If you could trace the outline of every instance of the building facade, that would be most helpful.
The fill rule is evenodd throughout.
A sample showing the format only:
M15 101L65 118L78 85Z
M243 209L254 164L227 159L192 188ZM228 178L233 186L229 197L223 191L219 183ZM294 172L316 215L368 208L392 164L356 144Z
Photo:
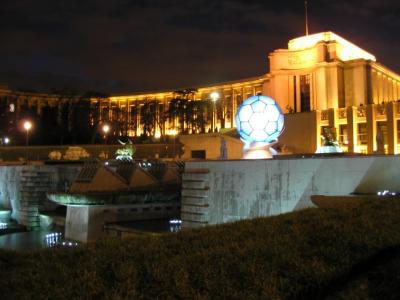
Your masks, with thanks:
M314 152L320 143L322 127L335 127L341 146L347 151L371 153L378 150L380 136L386 152L397 153L397 122L399 115L398 101L400 97L400 76L377 62L375 56L362 49L332 32L325 32L291 39L287 49L278 49L269 54L270 72L262 76L193 89L184 99L188 101L204 101L210 103L204 112L205 124L205 132L216 131L235 127L235 115L238 107L244 99L257 94L267 95L275 99L287 115L286 131L282 138L282 143L293 152ZM129 135L136 136L144 133L142 118L147 103L152 102L156 103L153 113L159 121L166 114L171 103L176 98L176 92L165 92L114 96L104 99L92 99L93 104L97 105L104 120L111 120L122 117L117 112L123 112L123 117L129 128ZM163 118L159 127L152 132L155 136L172 134L199 133L199 130L182 132L179 122L187 122L175 118ZM304 127L303 134L312 137L312 142L298 140L299 129ZM218 93L218 99L213 99L212 93Z
M201 134L221 132L236 127L235 116L239 105L250 96L261 94L274 98L285 113L285 130L280 139L280 146L293 153L314 152L321 143L321 133L325 127L335 128L339 142L345 151L371 153L378 151L389 153L398 153L397 139L400 115L400 108L397 102L400 98L400 75L377 62L376 57L332 32L323 32L289 40L287 49L277 49L268 55L270 71L260 76L236 81L201 87L170 91L96 97L90 97L91 122L93 126L98 123L109 123L114 128L113 135L136 137L144 136L156 138L167 136ZM45 102L58 106L60 101L78 101L67 97L47 95L35 95L19 93L18 99L29 98L29 102L34 102L39 112ZM15 103L17 113L21 100ZM2 90L1 94L8 93Z

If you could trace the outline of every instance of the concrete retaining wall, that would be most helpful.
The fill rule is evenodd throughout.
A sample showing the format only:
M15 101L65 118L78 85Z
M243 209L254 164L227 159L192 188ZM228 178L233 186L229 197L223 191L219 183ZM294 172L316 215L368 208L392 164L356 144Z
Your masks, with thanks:
M39 211L47 211L55 209L57 205L47 200L46 193L49 191L61 190L68 189L69 185L74 179L81 167L80 165L26 165L10 166L4 165L0 167L0 208L8 209L12 211L11 218L16 220L19 224L27 226L29 230L40 227Z
M313 206L309 195L347 195L354 192L359 193L374 194L378 191L386 189L400 193L400 160L398 156L344 156L342 157L325 157L260 160L216 161L187 162L183 176L182 189L182 208L181 215L183 222L183 227L197 227L209 224L215 224L233 221L241 219L275 215L307 207Z

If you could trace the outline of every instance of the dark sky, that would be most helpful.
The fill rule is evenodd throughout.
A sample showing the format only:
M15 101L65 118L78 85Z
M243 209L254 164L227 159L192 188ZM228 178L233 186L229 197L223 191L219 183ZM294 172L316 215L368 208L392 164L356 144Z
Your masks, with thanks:
M3 0L0 6L0 82L16 89L47 91L68 89L83 92L89 90L118 94L137 91L171 89L232 80L260 75L267 72L267 54L277 48L286 48L288 39L304 35L304 1L232 0L80 0ZM310 33L330 30L346 38L375 55L379 62L400 73L400 0L368 0L358 1L325 0L315 1L309 0Z

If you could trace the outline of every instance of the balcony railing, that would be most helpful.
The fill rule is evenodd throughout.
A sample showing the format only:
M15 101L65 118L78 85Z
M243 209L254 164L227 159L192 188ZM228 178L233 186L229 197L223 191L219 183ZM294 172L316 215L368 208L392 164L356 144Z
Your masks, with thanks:
M357 109L357 117L362 118L362 117L366 117L366 107L362 106L359 106Z
M328 119L328 110L325 110L321 111L321 121L327 121Z
M386 114L386 108L385 104L377 104L376 106L375 104L374 110L375 108L375 112L377 116L382 116Z
M347 117L347 109L345 108L339 108L339 113L338 111L339 117L339 119L346 119Z

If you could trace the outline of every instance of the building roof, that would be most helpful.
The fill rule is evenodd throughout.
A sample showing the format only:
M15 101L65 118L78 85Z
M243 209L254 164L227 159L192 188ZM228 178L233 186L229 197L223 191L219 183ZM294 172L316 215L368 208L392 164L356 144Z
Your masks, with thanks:
M343 61L358 59L362 59L376 61L375 56L371 54L350 42L336 34L332 32L322 32L315 34L304 36L289 40L288 45L288 50L293 51L303 50L314 46L320 42L334 42L338 44L336 51L337 51L337 56Z

